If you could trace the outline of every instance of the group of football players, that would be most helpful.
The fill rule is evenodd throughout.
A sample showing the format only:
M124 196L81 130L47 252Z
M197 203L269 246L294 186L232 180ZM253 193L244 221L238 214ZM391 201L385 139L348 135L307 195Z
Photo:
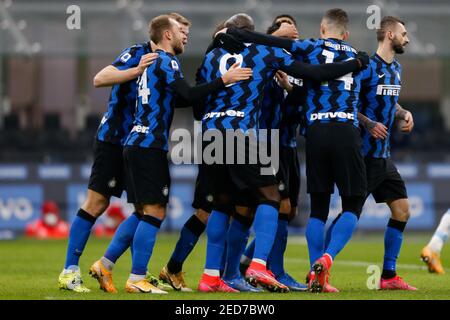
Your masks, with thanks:
M207 239L205 267L197 289L202 292L259 292L265 289L274 292L304 291L317 292L339 292L329 283L330 270L336 257L350 240L368 195L389 206L392 213L385 232L385 251L380 289L417 290L396 274L396 262L401 248L403 235L410 213L405 184L390 157L390 138L394 124L398 120L401 131L409 133L414 127L412 114L398 104L402 69L395 56L402 53L409 41L404 22L397 17L385 16L376 32L378 47L373 57L357 51L346 41L349 37L347 13L340 8L326 11L320 22L320 39L300 40L296 20L288 14L277 16L265 34L255 32L253 19L246 14L236 14L217 26L196 77L197 84L192 88L184 78L178 58L188 41L190 21L176 12L152 18L149 27L150 41L127 48L115 61L97 74L93 82L96 87L112 87L107 111L101 121L94 144L94 161L86 198L71 226L65 266L59 277L59 288L81 292L90 292L82 282L79 261L95 221L108 207L111 196L119 197L125 188L130 203L134 203L135 211L120 225L103 256L91 266L89 274L98 280L101 290L113 293L117 291L112 279L112 271L118 258L130 247L132 255L132 268L125 287L128 292L165 294L167 288L190 292L181 267L205 230ZM184 224L174 251L157 278L146 272L157 234L165 217L170 191L168 150L169 132L175 108L192 107L195 120L202 120L202 134L211 138L201 146L203 153L209 152L228 161L203 162L199 167L193 204L196 211ZM300 175L297 142L298 132L305 137L307 191L311 200L311 209L306 231L310 263L305 285L292 278L284 268L284 255L287 243L289 221L296 216L300 185ZM336 184L342 201L342 212L325 231L331 196ZM268 149L279 159L279 168L260 161L262 148ZM257 136L258 144L254 145L246 138L242 144L235 143L236 134L229 140L228 132L241 133L246 137ZM251 227L255 235L254 240L248 244ZM266 128L268 133L263 139L258 133Z

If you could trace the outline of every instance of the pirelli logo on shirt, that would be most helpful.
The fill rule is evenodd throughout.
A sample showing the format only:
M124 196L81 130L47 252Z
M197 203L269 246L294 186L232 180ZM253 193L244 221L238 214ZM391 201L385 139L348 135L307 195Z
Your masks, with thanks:
M378 95L393 96L399 96L401 88L401 85L378 85L377 88L376 94Z

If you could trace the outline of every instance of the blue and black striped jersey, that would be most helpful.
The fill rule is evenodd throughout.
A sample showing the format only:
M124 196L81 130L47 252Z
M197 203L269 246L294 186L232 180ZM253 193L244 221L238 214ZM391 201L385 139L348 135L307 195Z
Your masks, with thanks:
M297 132L299 122L295 120L298 119L301 106L290 99L286 99L288 94L277 82L275 77L264 89L263 97L259 120L260 129L279 129L280 145L284 147L296 148ZM291 84L295 86L303 86L303 80L288 76Z
M363 151L364 155L376 158L386 158L390 157L390 138L395 115L396 108L401 88L401 75L402 69L400 63L395 60L391 63L387 63L379 56L376 54L370 58L370 63L367 69L363 71L362 78L362 87L360 97L360 112L370 119L374 121L383 123L388 128L388 136L384 140L373 138L367 130L362 130L363 144Z
M170 53L160 50L155 50L160 56L146 70L139 79L137 97L136 113L132 129L126 141L125 145L130 146L137 146L147 148L154 148L168 151L168 140L169 130L172 122L176 99L177 94L170 84L183 77L178 59Z
M298 92L295 91L289 94L283 103L282 110L282 119L280 131L280 144L282 147L297 148L297 133L304 135L305 126L304 117L304 108L303 104L304 98L304 91L302 86L297 86ZM298 83L302 85L302 82Z
M281 112L282 112L281 107L286 96L287 92L280 86L275 78L267 84L264 88L264 90L260 113L259 120L259 129L279 129L281 124L282 115Z
M231 54L221 48L214 49L206 55L198 73L197 83L208 82L224 74L233 63L237 61L240 62L242 67L247 67L253 69L253 75L251 79L246 81L242 81L228 86L224 89L208 96L205 102L205 114L203 118L203 130L214 129L224 130L229 129L239 130L259 129L259 119L261 104L263 97L262 93L265 86L274 76L275 72L280 69L290 66L294 61L291 55L283 49L253 44L247 44L247 46L240 54Z
M305 81L305 86L307 93L305 103L307 124L310 125L315 122L349 122L358 127L357 109L361 84L361 72L352 72L333 80L320 83L309 81ZM291 53L302 58L304 62L316 65L320 64L351 60L356 57L357 51L352 46L341 40L329 38L330 39L306 40L292 41Z
M111 92L106 113L103 116L96 135L98 140L114 144L123 145L131 129L133 121L136 103L137 91L137 80L132 80L125 83L119 84L113 86ZM111 64L119 70L126 70L138 66L142 56L152 52L150 43L140 43L132 46L123 51L117 59Z

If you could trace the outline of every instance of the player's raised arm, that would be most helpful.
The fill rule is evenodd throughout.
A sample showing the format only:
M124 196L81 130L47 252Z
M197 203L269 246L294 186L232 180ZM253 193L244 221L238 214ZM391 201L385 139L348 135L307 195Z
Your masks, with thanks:
M208 53L214 49L217 48L222 48L226 50L226 51L230 53L235 54L239 53L245 49L246 47L243 42L238 39L237 39L231 35L224 33L218 33L214 38L212 42L208 47L206 51L206 53Z
M290 52L291 52L294 46L295 41L290 39L274 36L252 31L231 27L226 29L226 33L244 42L248 42L265 45L273 47L277 47L282 48Z
M192 87L189 84L184 78L179 78L170 84L173 89L184 99L189 103L193 103L205 97L214 92L222 89L226 86L242 80L248 80L252 75L252 70L249 68L240 68L236 62L227 72L220 77L208 83L202 84Z
M338 78L348 73L360 71L368 66L369 58L367 54L363 52L358 52L356 59L349 60L349 61L315 65L308 64L292 60L287 65L286 59L282 59L279 68L292 76L304 79L308 79L321 82L322 81L326 81Z
M95 87L105 87L112 86L118 84L124 83L137 78L141 75L148 66L152 64L154 60L158 57L158 53L150 53L144 55L141 57L138 65L134 67L131 67L129 62L132 58L130 54L128 56L124 54L119 60L122 59L122 65L120 66L114 64L106 67L96 74L94 78L93 83Z

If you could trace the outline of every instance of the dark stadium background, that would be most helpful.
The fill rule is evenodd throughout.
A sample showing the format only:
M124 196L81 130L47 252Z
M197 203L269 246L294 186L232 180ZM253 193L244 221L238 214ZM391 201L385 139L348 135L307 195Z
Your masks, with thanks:
M313 0L300 1L290 0L265 1L249 0L205 1L132 1L0 0L0 238L9 238L21 233L27 223L39 217L41 204L46 200L55 200L60 207L63 215L69 222L84 198L92 160L92 145L95 132L109 97L109 89L95 89L92 84L93 75L109 63L128 45L148 40L147 23L155 15L174 11L185 15L193 24L186 53L180 58L185 76L192 81L196 69L211 38L211 33L217 23L237 12L247 12L254 18L259 31L264 31L276 15L287 12L297 18L301 38L318 37L320 18L326 10L337 6L346 10L350 17L350 43L357 48L372 53L376 47L375 31L366 29L367 7L372 4L380 5L383 15L397 15L405 20L411 41L406 54L398 58L403 66L403 86L400 99L401 105L412 111L415 119L415 129L411 135L394 134L392 147L394 160L406 181L410 197L412 216L409 225L410 230L432 230L450 204L450 36L450 4L448 0L362 1L353 0L335 1ZM196 171L196 166L174 166L172 171L173 185L169 216L163 226L165 230L177 230L192 213L191 202ZM386 205L377 206L370 200L365 209L359 230L383 230L389 215ZM81 30L66 29L67 7L76 3L81 9ZM308 215L308 203L303 187L298 218L292 224L293 230L300 232ZM173 128L193 128L191 110L176 110ZM299 138L299 152L302 160L304 141ZM339 204L333 202L333 214L339 212Z

